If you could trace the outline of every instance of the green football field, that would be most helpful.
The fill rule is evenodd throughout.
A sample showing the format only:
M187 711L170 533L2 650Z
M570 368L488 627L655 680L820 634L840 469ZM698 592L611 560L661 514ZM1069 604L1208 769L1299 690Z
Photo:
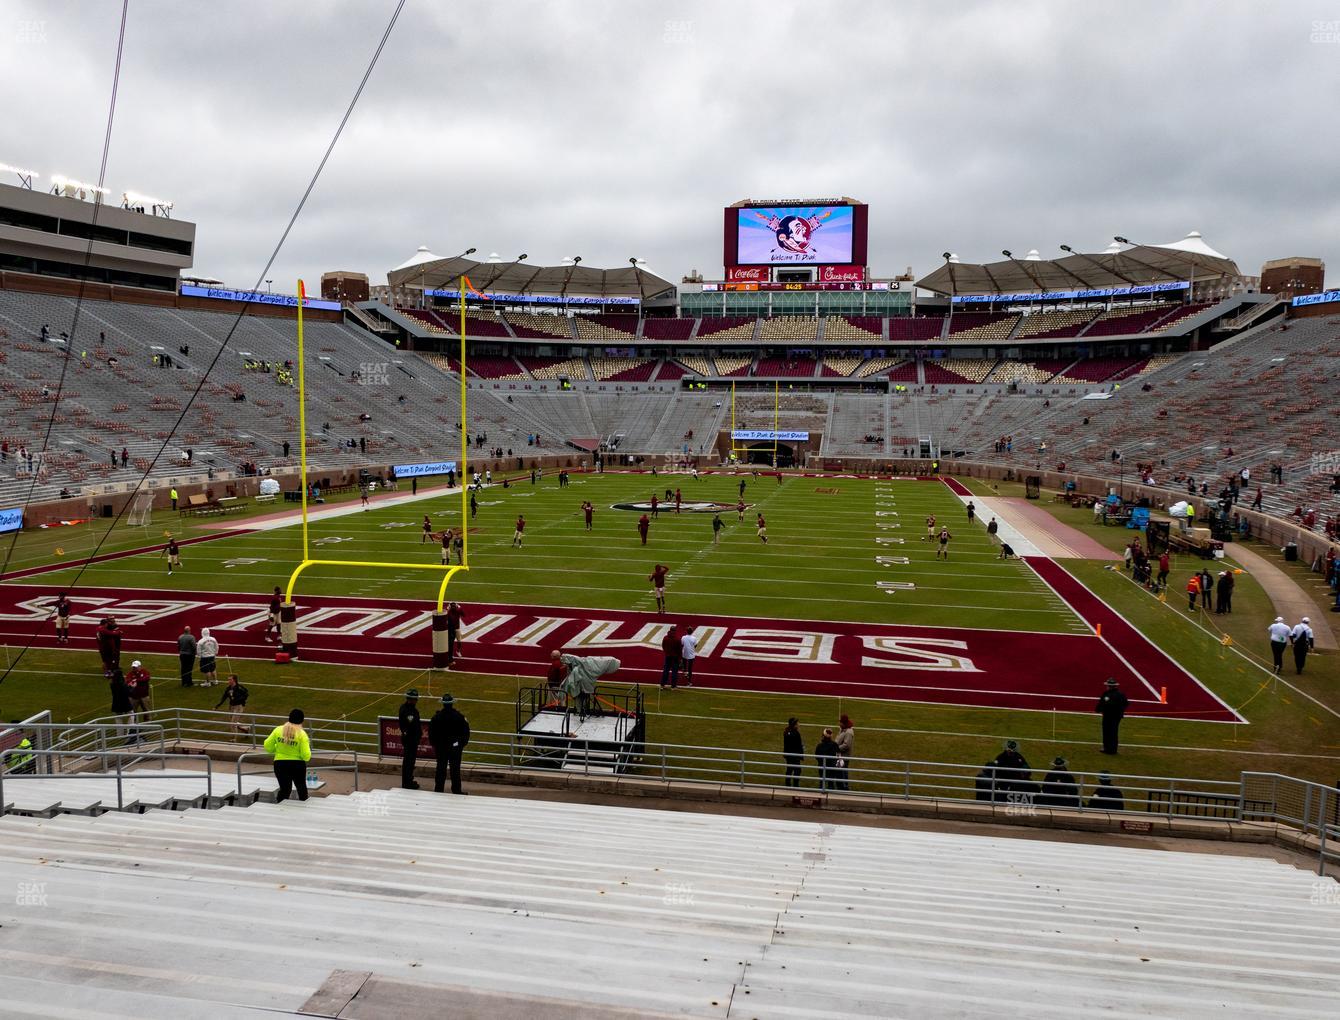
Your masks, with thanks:
M660 475L612 474L575 476L561 489L554 473L533 486L524 479L506 489L497 484L478 493L478 514L470 520L468 571L450 581L450 597L465 602L509 603L653 611L656 606L646 577L657 563L670 567L669 606L675 612L1079 633L1086 628L1023 563L1000 560L982 522L970 527L962 503L939 483L886 482L880 496L870 480L745 477L746 520L738 522L739 480L729 476ZM301 557L301 528L291 525L184 547L182 569L169 576L161 551L87 566L79 581L86 586L265 593L286 581ZM308 537L313 558L439 565L440 545L422 540L422 517L429 514L434 529L459 528L463 514L459 495L422 497L396 506L372 506L343 516L312 520ZM320 566L307 569L299 581L298 593L435 599L441 574L410 569ZM674 512L664 493L678 487L686 502L728 502L720 546L712 546L712 513ZM118 529L119 544L161 544L166 530L183 533L183 521L163 513L151 529ZM635 528L640 512L611 509L616 503L649 500L654 490L663 502L644 547ZM924 541L929 514L952 529L949 561L935 559L936 542ZM58 586L73 579L79 568L43 575L43 582ZM527 518L522 549L512 548L516 516ZM588 499L595 507L593 530L586 533L580 504ZM916 585L889 595L876 582L893 580ZM756 514L766 516L768 544L756 537ZM879 557L908 559L909 564L879 565ZM67 543L66 556L87 550ZM382 499L407 497L404 488ZM17 568L42 560L15 560Z
M672 614L939 627L1072 636L1088 629L1023 563L999 561L981 523L969 528L962 503L940 484L829 478L746 476L746 521L727 511L720 547L712 546L711 514L660 512L644 548L636 532L637 512L610 509L679 487L688 501L736 503L739 479L726 476L575 475L564 489L552 473L533 488L527 479L483 491L470 529L470 571L454 577L449 597L465 602L652 612L655 607L647 575L658 561L671 569L667 595ZM1304 676L1273 685L1259 668L1264 628L1275 612L1249 574L1241 577L1233 616L1213 621L1189 617L1174 599L1161 603L1100 561L1069 560L1066 568L1248 721L1242 725L1130 717L1123 728L1122 771L1162 775L1234 777L1243 769L1272 769L1332 782L1340 761L1340 727L1334 714L1335 656L1316 655ZM816 694L802 698L765 692L698 688L667 694L649 694L649 739L674 743L775 749L785 717L796 714L810 735L845 711L857 719L861 756L970 763L991 757L1004 737L1020 738L1035 765L1060 752L1078 769L1107 765L1097 753L1094 716ZM105 522L22 534L13 546L8 570L71 565L13 582L54 592L78 579L74 591L113 589L135 597L180 592L236 593L254 602L286 579L301 557L301 531L296 525L251 531L183 547L183 569L169 577L158 550L168 530L183 539L217 535L219 521L158 513L151 528L119 528L105 537ZM259 712L281 712L298 702L313 716L371 719L393 711L406 687L454 690L479 730L510 731L517 688L537 676L394 669L311 661L288 666L252 659L238 664ZM332 503L353 512L311 523L314 556L433 565L440 561L439 546L419 541L425 512L436 530L461 524L460 496L426 494L416 501L359 511L355 495ZM106 714L106 687L92 651L31 647L12 625L3 650L8 675L0 686L0 713L12 718L50 707L61 720ZM434 570L314 567L301 577L296 595L432 602L441 574ZM155 689L156 706L213 707L215 694L162 681ZM1059 506L1054 515L1115 549L1129 538L1123 531L1092 527L1088 513ZM949 524L954 537L946 564L922 538L928 513ZM236 528L257 528L293 505L259 508L226 522ZM156 649L137 653L158 676L171 678L176 657ZM101 539L100 555L153 545L150 553L79 566ZM517 513L528 519L523 548L511 548ZM580 505L586 499L596 506L593 532L585 533ZM760 510L767 519L769 543L758 541L753 521ZM980 494L1020 495L1004 484L998 493L974 484ZM891 580L916 587L886 591L878 585ZM905 557L908 562L882 565L877 557Z

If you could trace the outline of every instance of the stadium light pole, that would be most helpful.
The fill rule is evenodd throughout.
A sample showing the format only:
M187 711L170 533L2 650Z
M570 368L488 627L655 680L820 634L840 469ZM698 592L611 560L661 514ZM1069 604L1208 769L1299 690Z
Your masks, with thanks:
M954 276L954 272L952 268L954 255L947 251L942 254L950 280L950 299L948 320L948 330L952 333L952 318L954 307L954 298L956 295L956 282Z

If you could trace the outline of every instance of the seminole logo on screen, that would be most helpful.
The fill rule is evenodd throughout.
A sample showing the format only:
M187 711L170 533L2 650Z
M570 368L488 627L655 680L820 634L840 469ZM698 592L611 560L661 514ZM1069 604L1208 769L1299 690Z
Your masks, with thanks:
M830 206L805 208L789 207L739 209L737 264L804 263L846 263L851 261L853 246L853 211L851 207Z
M738 509L737 504L709 501L687 500L679 503L679 512L684 513L721 513ZM610 509L643 513L649 513L654 509L650 501L637 501L611 504ZM674 499L658 501L656 508L658 512L675 513ZM750 508L753 504L746 504L746 509Z

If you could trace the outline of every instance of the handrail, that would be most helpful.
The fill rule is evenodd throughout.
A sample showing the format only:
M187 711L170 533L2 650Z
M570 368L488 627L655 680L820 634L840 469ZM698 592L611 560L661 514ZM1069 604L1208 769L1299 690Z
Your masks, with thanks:
M48 773L42 775L17 773L10 773L10 781L97 779L115 779L117 795L117 810L124 810L124 759L141 759L145 757L143 752L106 751L100 753L115 760L114 772ZM5 771L4 764L6 758L21 756L46 757L69 754L69 751L8 748L0 752L0 818L7 812L4 794ZM207 756L182 753L165 753L161 758L184 759L197 763L203 760L207 800L213 799L213 761ZM198 780L199 775L165 775L157 778L171 780Z
M795 786L786 774L790 763L783 751L650 742L569 741L546 747L516 733L475 731L465 753L471 765L517 772L553 768L558 758L570 753L584 775L609 774L632 780L646 779L774 789L783 782L799 796L838 794L855 798L885 798L902 801L968 800L1004 806L1004 814L1029 816L1041 807L1107 813L1122 817L1150 817L1275 823L1316 841L1319 873L1330 863L1340 861L1340 790L1275 773L1242 772L1237 781L1110 773L1111 784L1122 791L1124 803L1118 810L1092 798L1103 773L1072 771L1074 787L1048 786L1042 782L1047 769L1031 769L1026 777L989 765L879 758L857 758L841 769L822 768L812 753L804 754ZM316 771L354 771L354 790L359 788L360 755L380 755L377 725L374 721L307 717L314 741L322 744L323 755L352 754L352 764L310 766ZM235 715L211 710L172 708L147 713L177 739L231 739ZM281 724L283 715L251 714L247 731L255 748L256 725ZM236 759L239 791L244 762L262 758L260 751L250 749ZM120 766L125 758L157 756L128 752L106 752Z
M353 771L353 792L359 792L359 760L358 753L355 749L353 753L353 759L351 765L315 765L310 761L305 764L308 771L316 772L329 771ZM243 772L242 767L244 760L260 758L271 760L269 752L260 752L243 752L236 760L236 770L237 792L239 796L243 794L242 783ZM244 774L257 775L265 775L267 770L256 770Z

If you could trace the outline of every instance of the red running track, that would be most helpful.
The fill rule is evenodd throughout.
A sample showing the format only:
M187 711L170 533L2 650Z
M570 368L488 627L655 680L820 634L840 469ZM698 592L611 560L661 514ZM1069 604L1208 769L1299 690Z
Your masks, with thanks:
M1106 676L1118 677L1132 701L1131 714L1222 721L1236 716L1113 614L1103 617L1103 636L702 616L682 617L618 611L501 605L468 605L462 671L537 678L545 675L550 649L564 648L578 655L614 655L624 663L618 677L628 682L656 684L661 672L660 640L673 622L692 626L700 637L695 687L778 694L854 697L996 708L1092 712ZM221 655L237 659L269 659L275 648L264 640L267 598L213 593L114 589L80 589L73 600L72 647L94 650L94 630L104 615L116 617L125 633L123 661L145 653L173 655L182 626L210 627L221 643ZM303 661L422 670L431 664L431 615L421 601L310 596L299 604L300 656ZM0 585L0 643L54 647L54 630L48 616L56 593L50 586ZM1060 569L1058 576L1039 570L1085 613L1106 609ZM1162 705L1133 669L1149 670L1155 688L1169 686L1169 704Z

